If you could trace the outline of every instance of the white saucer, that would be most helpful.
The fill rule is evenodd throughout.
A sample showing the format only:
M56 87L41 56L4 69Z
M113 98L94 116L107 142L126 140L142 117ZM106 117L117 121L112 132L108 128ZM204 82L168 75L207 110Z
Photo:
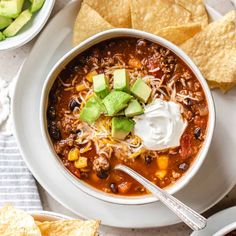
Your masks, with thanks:
M56 16L48 25L40 36L23 67L20 73L16 85L12 107L13 107L13 114L15 135L18 141L19 147L24 158L31 171L40 183L56 200L69 209L79 215L85 218L90 218L101 219L103 224L117 227L136 228L140 228L157 227L171 225L179 222L178 218L164 206L159 202L151 204L139 206L126 206L110 204L99 200L87 195L75 187L64 175L58 168L58 163L50 154L42 139L39 122L39 107L42 88L45 79L49 71L58 59L68 51L71 47L71 31L74 20L79 8L80 1L73 1ZM235 169L236 163L235 153L236 141L236 109L232 106L236 104L236 89L225 95L218 91L214 92L214 96L216 104L217 119L215 132L212 145L208 156L197 174L188 185L175 196L188 205L199 212L204 212L219 201L227 193L231 190L235 183L236 177L236 173ZM209 8L210 15L215 19L221 16Z
M234 222L236 222L236 207L232 207L230 208L229 208L219 212L208 218L207 222L207 226L203 230L196 232L194 232L190 235L193 236L207 236L212 235L219 231L221 229L230 224Z

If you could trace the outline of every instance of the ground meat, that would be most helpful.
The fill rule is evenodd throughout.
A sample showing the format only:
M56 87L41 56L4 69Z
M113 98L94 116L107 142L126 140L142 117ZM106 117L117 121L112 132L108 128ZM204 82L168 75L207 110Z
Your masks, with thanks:
M54 144L54 148L56 152L56 153L61 154L59 153L63 153L63 151L66 147L70 147L74 146L74 142L77 136L78 135L72 134L70 134L69 137Z
M110 164L107 158L100 156L94 160L93 163L93 170L98 173L104 171L108 171L110 167Z

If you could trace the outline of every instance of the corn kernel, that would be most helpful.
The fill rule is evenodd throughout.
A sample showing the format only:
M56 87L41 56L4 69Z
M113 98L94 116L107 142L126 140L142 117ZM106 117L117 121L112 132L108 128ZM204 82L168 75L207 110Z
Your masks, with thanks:
M75 161L79 159L80 152L78 148L74 148L70 150L68 156L68 160L71 161Z
M85 90L86 88L84 84L80 84L76 86L76 91L80 92L81 91Z
M135 58L131 58L128 63L129 65L130 66L134 68L141 68L142 66L141 61L140 60Z
M74 162L76 168L80 169L83 168L87 167L87 158L85 157L79 157L79 159Z
M164 155L160 156L157 158L157 164L160 170L166 170L168 168L169 158L168 156Z
M158 170L155 174L155 176L161 180L166 176L167 172L166 170Z
M93 76L97 75L97 72L95 70L90 72L86 75L86 78L88 81L92 83L93 81Z

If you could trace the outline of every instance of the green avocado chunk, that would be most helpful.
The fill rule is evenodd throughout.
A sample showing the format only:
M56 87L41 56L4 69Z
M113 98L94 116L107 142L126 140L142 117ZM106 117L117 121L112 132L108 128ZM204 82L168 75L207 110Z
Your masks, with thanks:
M129 101L131 100L132 96L124 92L120 91L113 91L103 99L103 102L105 106L109 116L113 116L114 115L126 107L127 107Z
M134 129L134 123L135 125L134 120L123 117L113 117L112 120L112 137L117 139L121 139L121 140L125 139L128 134Z
M0 30L5 28L9 26L12 22L12 19L7 17L1 16L0 17Z
M32 0L32 2L31 0L32 4L30 8L30 10L33 14L34 13L41 9L45 1L46 0Z
M103 104L101 99L99 97L95 96L92 96L87 102L84 107L81 111L80 114L80 118L81 120L86 122L90 124L94 123L100 116L101 114L106 113L106 110Z
M126 92L130 91L129 90L129 85L130 77L128 71L125 69L118 69L114 71L114 89L117 90L123 91Z
M0 16L4 16L10 18L17 18L21 11L23 6L24 0L1 0L0 3Z
M137 79L131 88L131 90L132 94L133 94L141 101L145 103L147 102L151 94L151 90L152 91L150 87L140 78L138 79Z
M104 98L109 94L109 87L107 79L104 74L100 74L93 76L93 83L94 91L96 94L98 96L103 99Z
M0 41L1 41L5 40L5 36L1 31L0 33Z
M127 108L125 110L125 116L129 117L133 117L144 113L144 111L142 107L138 101L134 99L132 99L129 103Z
M32 15L32 14L28 9L24 11L4 30L3 33L6 37L11 37L17 34L27 22L31 19Z

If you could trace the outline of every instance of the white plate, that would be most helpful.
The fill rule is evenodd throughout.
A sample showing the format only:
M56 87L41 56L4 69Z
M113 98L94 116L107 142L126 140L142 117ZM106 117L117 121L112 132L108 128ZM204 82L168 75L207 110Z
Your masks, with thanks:
M140 206L128 206L116 205L104 202L87 195L70 182L58 168L58 164L52 156L43 141L39 123L39 112L40 98L44 81L48 73L57 60L71 48L71 31L74 20L79 8L80 1L75 1L70 4L59 13L50 23L43 32L31 52L21 71L16 85L12 107L13 107L14 130L22 154L28 166L36 178L45 189L58 201L63 205L72 211L85 218L94 218L101 219L103 224L117 227L136 228L159 227L174 224L180 221L175 215L159 202ZM216 104L216 111L217 117L216 128L209 154L199 171L189 184L175 196L188 205L199 212L203 212L218 202L225 194L231 190L235 183L236 175L235 167L236 165L235 150L236 144L236 110L233 106L236 102L236 89L225 95L218 91L213 92ZM214 19L219 18L219 14L209 8L209 12Z
M16 36L5 39L5 40L0 42L0 51L5 50L17 48L25 44L34 38L41 30L46 23L52 11L53 7L55 3L55 0L46 0L43 6L37 13L33 14L33 16L31 20L24 26Z
M236 222L236 207L233 207L229 208L219 212L208 218L207 222L207 226L203 230L196 232L194 232L190 235L193 236L207 236L215 234L217 232L226 226L234 222Z

